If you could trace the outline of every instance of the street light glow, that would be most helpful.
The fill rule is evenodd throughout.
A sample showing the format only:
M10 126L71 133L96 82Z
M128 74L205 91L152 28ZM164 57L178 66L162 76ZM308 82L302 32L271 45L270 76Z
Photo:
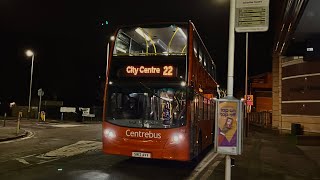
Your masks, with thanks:
M115 39L114 35L113 37L112 35L110 38L111 41L114 41Z
M26 53L27 56L30 57L34 55L33 51L29 50L27 50Z

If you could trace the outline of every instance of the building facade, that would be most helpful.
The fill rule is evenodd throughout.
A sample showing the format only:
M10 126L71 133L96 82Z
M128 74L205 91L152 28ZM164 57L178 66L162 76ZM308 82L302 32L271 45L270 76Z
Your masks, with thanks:
M254 100L253 111L254 112L272 112L272 72L267 72L269 73L265 73L250 77L249 80L250 86L250 94L253 95Z
M319 47L320 43L318 39L320 36L320 24L315 22L320 21L320 16L317 9L320 5L320 1L316 0L311 0L307 1L303 0L299 1L287 0L282 5L281 11L283 19L276 23L276 35L273 54L273 64L272 75L273 81L272 90L272 126L285 133L293 130L294 124L300 124L303 134L307 134L320 133L320 51Z

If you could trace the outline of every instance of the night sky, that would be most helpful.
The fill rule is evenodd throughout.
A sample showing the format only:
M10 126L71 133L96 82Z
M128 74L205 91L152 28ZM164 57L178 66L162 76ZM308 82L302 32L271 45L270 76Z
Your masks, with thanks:
M0 83L0 101L14 101L21 105L26 105L28 101L31 62L31 58L25 56L25 49L32 49L35 53L32 97L36 97L38 88L42 88L45 92L44 100L62 100L66 106L80 105L84 106L101 105L97 98L97 93L100 89L99 84L103 81L105 73L106 45L109 38L119 25L154 22L177 22L190 20L194 23L217 66L218 81L225 88L227 73L228 35L229 13L229 0L223 0L185 0L139 1L125 0L112 2L104 0L87 1L57 0L52 1L34 0L23 1L19 0L0 0ZM249 76L271 71L271 60L272 28L268 33L251 33L249 44L250 51L249 62ZM245 34L236 34L235 77L235 92L243 90L245 66ZM108 25L102 25L104 21L109 21Z

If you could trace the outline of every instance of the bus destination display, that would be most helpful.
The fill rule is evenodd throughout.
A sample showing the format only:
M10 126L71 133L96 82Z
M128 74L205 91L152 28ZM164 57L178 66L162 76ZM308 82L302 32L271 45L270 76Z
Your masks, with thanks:
M129 66L125 66L125 68L121 70L120 74L124 77L176 77L176 73L177 73L176 67L172 66L173 65L154 66L146 66L140 65L142 66L137 66L127 65Z

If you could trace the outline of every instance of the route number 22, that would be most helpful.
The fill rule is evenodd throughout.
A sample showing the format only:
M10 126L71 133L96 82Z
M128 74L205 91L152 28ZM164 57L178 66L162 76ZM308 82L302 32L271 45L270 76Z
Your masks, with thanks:
M172 76L173 74L173 66L164 66L163 69L164 67L163 75L166 76Z

